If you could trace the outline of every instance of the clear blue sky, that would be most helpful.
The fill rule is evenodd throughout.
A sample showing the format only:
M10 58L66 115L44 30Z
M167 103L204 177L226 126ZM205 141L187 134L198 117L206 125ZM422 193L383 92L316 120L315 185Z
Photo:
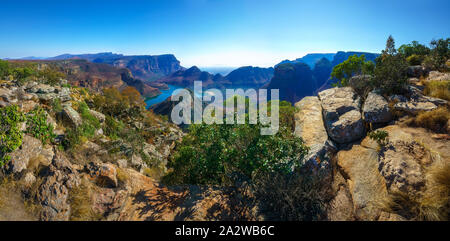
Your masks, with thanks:
M65 53L81 53L114 52L126 54L155 54L174 53L183 66L235 66L248 65L271 66L284 59L292 59L314 52L335 52L339 50L348 50L378 52L384 48L385 41L390 33L394 36L397 46L415 40L426 44L433 38L450 37L450 0L406 0L402 1L390 0L367 1L327 0L272 0L149 0L145 1L121 0L68 0L48 1L0 0L0 58L34 56L53 56Z

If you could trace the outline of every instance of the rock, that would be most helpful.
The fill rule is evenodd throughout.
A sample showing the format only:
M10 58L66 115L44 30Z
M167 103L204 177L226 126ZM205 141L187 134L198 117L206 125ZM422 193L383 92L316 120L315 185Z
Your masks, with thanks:
M408 78L408 83L413 84L418 84L420 81L420 79L416 78Z
M102 124L104 122L106 118L105 115L99 112L89 109L89 113L99 120Z
M108 187L113 188L118 186L117 173L117 171L114 165L109 163L90 163L88 168L90 172L91 177L94 177L99 185L103 187Z
M142 170L147 167L147 166L139 155L133 154L131 160L131 166L137 170Z
M34 158L38 157L42 150L42 146L41 141L33 137L24 134L21 147L10 154L11 159L8 163L8 170L13 173L19 173L26 169L30 160Z
M19 106L22 111L24 112L28 112L34 109L34 108L39 104L31 100L27 101L24 101L20 102Z
M421 145L414 140L413 135L405 131L400 126L389 126L383 129L390 134L390 139L388 145L382 149L379 160L379 169L381 174L385 179L387 187L390 191L400 191L409 194L415 195L425 187L425 177L423 167L431 163L432 159L427 150Z
M327 133L323 123L321 102L318 97L305 97L294 105L299 111L295 115L295 130L294 134L299 137L304 141L306 146L311 147L307 157L302 160L302 164L307 166L307 169L331 169L330 159L335 150L334 144L330 141L329 141Z
M364 119L366 122L375 124L380 123L386 123L392 120L392 116L388 103L383 96L379 95L376 91L371 91L368 95L364 104L363 111L363 115Z
M364 136L365 132L364 124L360 112L360 97L349 87L342 88L334 88L323 91L319 93L319 98L321 101L325 125L328 135L332 140L338 143L348 143L360 139Z
M406 219L401 216L397 214L385 212L382 212L379 217L378 221L407 221L407 219Z
M125 159L121 159L117 160L117 163L120 168L127 168L128 164L128 161Z
M27 173L26 173L23 179L25 186L30 187L35 183L36 179L36 177L32 174L34 173L29 172Z
M342 150L337 153L337 163L347 181L350 193L352 197L355 215L358 220L376 220L382 211L380 204L387 196L387 191L385 181L383 177L378 170L378 154L376 150L354 144L349 150Z
M43 84L38 84L34 85L33 83L33 86L29 88L27 85L27 90L29 93L44 94L54 93L55 92L55 88L49 85Z
M70 125L74 127L77 127L81 125L82 123L82 119L78 112L73 109L72 107L67 106L63 108L62 114L63 120L67 122Z
M431 71L428 76L425 80L425 83L433 81L450 81L450 73L444 73L437 71Z
M72 98L70 96L70 88L64 87L58 92L58 98L60 98L61 102L66 102L71 100Z
M422 76L426 75L427 73L426 69L420 65L415 65L417 66L409 66L407 69L407 75L410 77L420 78Z
M71 207L68 201L70 190L79 186L81 182L78 172L72 167L70 163L62 153L57 153L50 166L48 171L48 175L44 178L43 182L39 188L36 198L38 202L42 205L42 210L40 214L40 219L44 221L65 221L69 220Z
M408 93L410 97L409 99L403 96L396 95L394 96L390 96L389 99L395 101L394 110L405 112L411 114L416 114L420 112L433 110L437 108L441 105L447 105L448 101L437 98L427 96L423 95L421 90L414 86L408 86Z

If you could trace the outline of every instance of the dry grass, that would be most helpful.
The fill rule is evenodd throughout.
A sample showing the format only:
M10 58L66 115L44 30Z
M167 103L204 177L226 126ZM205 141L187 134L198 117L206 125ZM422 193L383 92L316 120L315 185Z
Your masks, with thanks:
M426 84L426 87L424 91L425 95L442 99L450 101L450 81L431 81Z
M71 212L70 221L97 221L102 219L101 215L97 213L92 209L93 203L92 197L93 193L93 185L87 180L83 178L81 185L76 188L72 188L69 193L69 199L71 207Z
M308 175L296 174L291 175L273 174L266 174L258 177L252 187L255 196L259 207L259 211L269 220L293 221L297 221L301 220L305 221L324 220L326 217L326 204L331 196L331 188L326 185L319 179Z
M122 169L122 168L118 168L116 169L117 173L116 176L119 183L126 183L128 181L130 177L127 172Z
M400 192L391 193L384 204L385 210L392 213L395 213L409 220L430 221L448 221L450 213L450 163L447 161L438 161L429 168L427 174L427 188L421 196L417 197L413 197L404 193Z
M440 107L432 111L424 112L420 113L415 117L409 119L409 120L405 123L411 126L421 127L440 133L446 133L450 132L447 129L447 124L450 118L450 112L448 108L446 107Z

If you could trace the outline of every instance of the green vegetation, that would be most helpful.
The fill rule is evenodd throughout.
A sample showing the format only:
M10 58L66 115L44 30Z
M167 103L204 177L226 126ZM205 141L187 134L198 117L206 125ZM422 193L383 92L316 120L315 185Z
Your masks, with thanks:
M52 124L47 122L47 114L44 109L40 108L42 107L38 107L36 108L26 115L27 122L27 126L26 133L30 134L36 138L41 140L41 142L45 144L46 143L53 140L55 138L55 134L53 132L53 128L54 128Z
M351 56L346 60L340 64L336 65L333 69L331 74L331 78L337 79L339 81L334 85L339 86L349 86L349 79L356 75L363 75L367 74L369 75L373 74L375 66L372 61L365 61L365 57L366 56L362 55L358 57L355 53L355 55Z
M396 94L400 94L404 92L407 81L407 69L408 65L404 57L400 54L399 54L395 48L395 42L391 35L387 41L385 50L383 50L381 55L376 59L376 67L374 73L374 81L373 86L380 88L383 93L387 95Z
M14 105L9 106L0 108L0 167L10 160L9 154L21 146L22 142L23 134L20 128L19 123L25 121L25 117L19 110L18 106Z
M300 161L307 152L307 148L301 139L293 135L292 122L294 107L287 103L282 103L280 130L276 135L265 136L260 134L261 125L242 124L222 125L210 125L202 124L189 126L189 134L185 137L167 166L173 170L163 179L169 183L210 184L224 185L232 183L235 174L251 179L259 173L289 173L300 165Z
M5 77L5 76L9 75L9 68L10 70L9 63L7 61L1 60L0 61L0 79Z
M375 131L369 132L368 135L370 138L370 139L374 140L381 146L386 146L389 140L388 137L389 135L387 131L383 130L377 130Z
M448 39L444 39L432 40L430 44L431 45L431 49L430 53L427 57L424 62L425 65L431 68L438 70L445 71L447 70L446 63L447 60L450 59L450 38L446 38Z
M412 41L411 44L405 44L400 46L398 50L398 51L407 61L410 65L420 65L428 54L430 53L430 49L426 46L421 44L416 41Z

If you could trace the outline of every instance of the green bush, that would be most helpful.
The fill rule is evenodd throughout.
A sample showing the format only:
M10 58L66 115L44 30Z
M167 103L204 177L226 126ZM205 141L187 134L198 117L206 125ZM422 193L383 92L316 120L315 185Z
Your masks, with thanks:
M393 38L390 35L386 44L386 49L382 51L382 53L376 60L376 65L374 75L374 86L381 89L382 92L387 95L398 94L402 94L405 90L407 83L407 71L408 65L404 57L400 54L399 54L395 48L395 43Z
M105 135L111 138L111 139L115 139L119 138L121 132L124 127L124 125L122 122L118 121L116 121L113 117L109 116L106 116L105 123Z
M421 56L419 55L414 54L406 58L406 62L407 61L409 65L420 65L422 62L424 58L424 56Z
M369 132L368 135L371 139L376 141L380 146L384 146L387 145L388 141L388 137L389 135L387 131L381 130L377 130L375 131Z
M62 107L61 100L59 98L55 98L54 100L53 98L52 105L52 109L54 113L58 113L62 112L63 108Z
M427 61L428 65L434 69L439 70L445 70L446 68L446 62L450 57L450 38L446 38L448 39L444 39L432 40L430 44L432 48L428 58Z
M12 70L12 74L19 84L22 84L27 81L28 78L34 75L35 75L35 71L30 67L17 67Z
M2 78L10 74L10 72L9 63L7 61L1 60L0 61L0 78Z
M40 107L38 107L34 109L34 110L27 114L26 119L27 117L27 126L26 133L30 134L36 138L41 140L44 144L48 142L53 140L55 138L55 134L53 132L53 125L47 122L47 113Z
M80 102L79 105L78 110L82 118L85 123L94 127L97 129L100 128L100 123L98 119L89 112L89 108L85 102L83 101L84 102Z
M299 162L307 152L307 148L300 138L293 136L292 131L287 128L282 126L277 134L266 136L260 134L261 125L251 125L247 124L241 125L210 125L202 124L200 125L191 125L189 131L189 135L184 138L182 143L173 156L168 166L174 170L163 179L169 183L206 184L228 184L233 182L231 176L235 173L251 178L258 173L276 172L285 173L289 172L294 168L299 167Z
M0 108L0 167L10 160L9 154L21 146L22 142L23 134L19 127L19 123L25 121L25 117L19 110L18 106L14 105L9 106Z

